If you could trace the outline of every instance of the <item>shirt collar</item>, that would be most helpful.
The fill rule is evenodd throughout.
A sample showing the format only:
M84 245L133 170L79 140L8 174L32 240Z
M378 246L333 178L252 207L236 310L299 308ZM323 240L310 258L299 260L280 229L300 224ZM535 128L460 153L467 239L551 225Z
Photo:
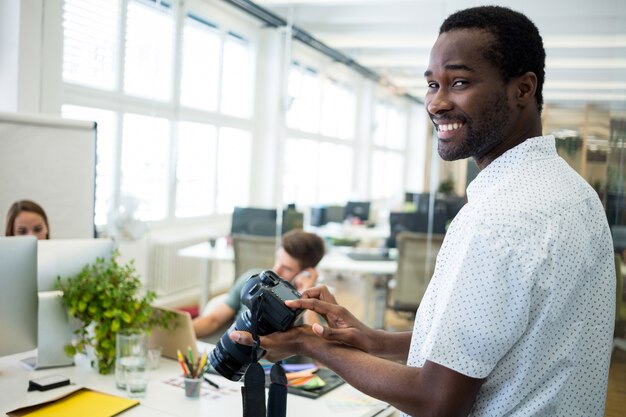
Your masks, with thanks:
M554 135L548 135L530 138L518 145L510 149L497 158L481 171L478 175L467 187L467 193L468 201L479 196L495 185L500 178L526 164L534 160L550 158L557 156L557 155Z

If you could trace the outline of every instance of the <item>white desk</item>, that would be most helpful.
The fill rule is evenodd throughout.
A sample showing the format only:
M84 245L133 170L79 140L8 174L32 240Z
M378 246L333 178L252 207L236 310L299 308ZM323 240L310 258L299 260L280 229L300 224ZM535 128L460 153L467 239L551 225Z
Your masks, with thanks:
M215 261L219 261L234 262L234 252L232 246L226 245L225 241L219 240L213 246L208 242L201 243L181 249L177 252L179 256L206 260L203 263L203 269L200 288L200 293L199 312L201 312L210 298L210 287L213 273L213 269Z
M162 359L160 368L152 373L146 396L140 399L140 404L120 414L125 417L175 417L242 416L240 382L233 382L216 375L209 375L220 387L219 391L204 383L203 390L207 393L195 401L185 398L183 389L165 382L180 375L180 366L175 360ZM0 357L0 411L3 415L8 412L26 405L38 403L57 396L72 387L62 387L43 392L27 392L28 380L50 374L61 374L69 377L72 383L95 390L120 396L126 396L124 391L116 389L114 375L100 375L95 369L91 369L83 357L76 366L36 371L29 371L20 363L20 359L33 355L33 351L15 355ZM351 417L389 416L395 411L392 407L366 396L346 383L316 400L288 394L287 407L287 416L298 417L338 416Z
M380 242L388 237L390 232L388 224L377 225L374 227L369 227L365 225L355 225L331 222L324 225L316 227L312 226L307 226L305 230L315 233L324 238L351 239L358 239L363 246L379 246Z
M387 285L390 278L395 274L397 267L397 261L358 261L350 258L346 255L353 248L341 247L334 247L330 252L326 254L318 265L318 270L339 273L354 273L364 278L366 282L366 293L365 297L367 303L374 302L374 311L371 318L368 307L365 310L365 322L375 328L383 328L387 294ZM210 288L213 266L215 261L234 262L234 252L232 246L220 245L211 246L208 242L204 242L178 250L179 256L196 258L205 260L203 268L203 277L201 281L199 310L203 309L210 297Z
M365 289L365 299L366 305L364 317L364 322L374 328L385 328L384 317L386 308L388 291L388 283L395 273L397 269L397 261L374 261L354 260L346 256L353 248L346 248L336 247L324 256L324 257L318 265L318 270L339 273L353 273L357 275L366 282ZM372 315L369 308L366 307L372 302L374 303Z

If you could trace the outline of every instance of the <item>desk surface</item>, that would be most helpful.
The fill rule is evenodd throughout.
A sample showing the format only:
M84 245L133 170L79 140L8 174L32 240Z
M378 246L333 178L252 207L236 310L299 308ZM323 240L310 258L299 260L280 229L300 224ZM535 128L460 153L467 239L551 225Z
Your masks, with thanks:
M332 249L322 259L318 266L319 270L326 270L338 272L354 272L367 274L392 275L396 272L397 266L397 262L393 261L371 261L353 260L345 254L353 248L345 248L337 247ZM204 242L178 250L179 256L211 260L229 261L234 259L234 254L232 246L218 246L212 247L208 242Z
M191 400L185 398L183 388L176 385L180 379L180 367L176 361L163 358L160 367L152 373L146 396L140 399L140 404L120 414L125 417L172 417L241 416L242 412L240 388L242 383L230 381L220 376L210 375L212 379L220 386L219 390L204 384L201 399ZM32 351L0 358L0 410L2 414L27 405L45 401L72 389L72 386L58 388L43 392L27 392L28 379L53 374L61 374L69 377L72 383L95 390L120 396L126 396L125 392L116 388L114 375L101 375L90 367L86 359L77 356L77 366L35 371L28 370L19 360L33 355ZM317 399L310 399L288 393L287 408L287 416L300 417L336 416L355 417L386 416L391 415L394 409L359 392L348 384L344 384L329 393Z

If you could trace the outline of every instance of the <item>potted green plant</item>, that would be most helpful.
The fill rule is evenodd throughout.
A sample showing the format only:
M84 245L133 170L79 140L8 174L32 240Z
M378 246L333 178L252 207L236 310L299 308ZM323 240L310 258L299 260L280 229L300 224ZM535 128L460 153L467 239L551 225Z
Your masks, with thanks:
M77 275L65 278L57 277L57 288L63 292L62 301L70 317L76 319L78 326L74 332L76 338L72 344L65 346L65 352L72 357L77 353L87 353L88 348L93 348L95 359L91 363L97 362L98 372L105 375L112 370L115 364L116 348L116 333L122 329L137 329L149 332L152 327L156 325L168 328L174 315L165 314L153 315L151 303L156 297L156 292L149 290L141 295L141 281L133 261L123 265L118 262L119 252L116 248L110 259L98 258L95 263L85 266Z
M439 193L447 196L453 194L455 186L454 179L450 177L440 182L437 191Z

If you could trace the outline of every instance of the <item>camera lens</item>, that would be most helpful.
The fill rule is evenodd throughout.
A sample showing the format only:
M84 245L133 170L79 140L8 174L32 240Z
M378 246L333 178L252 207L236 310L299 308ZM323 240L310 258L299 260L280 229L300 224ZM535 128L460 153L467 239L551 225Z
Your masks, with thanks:
M248 310L237 317L235 322L222 336L209 356L209 360L214 369L221 375L230 380L235 381L239 381L247 369L251 361L252 347L238 344L230 340L229 335L233 330L251 331L251 326L250 317L252 313ZM265 352L261 349L257 353L257 359Z
M210 363L217 372L226 378L233 381L239 381L252 361L253 347L241 345L231 341L229 336L232 331L245 331L255 333L251 330L255 327L257 335L262 336L278 331L284 331L291 326L302 311L297 309L291 309L285 306L284 301L299 298L299 294L291 284L277 276L273 271L264 271L259 274L252 275L245 284L241 291L241 302L249 309L238 316L236 320L220 339L209 356ZM255 357L259 359L266 352L258 347ZM254 327L251 319L252 315L251 310L256 313Z

